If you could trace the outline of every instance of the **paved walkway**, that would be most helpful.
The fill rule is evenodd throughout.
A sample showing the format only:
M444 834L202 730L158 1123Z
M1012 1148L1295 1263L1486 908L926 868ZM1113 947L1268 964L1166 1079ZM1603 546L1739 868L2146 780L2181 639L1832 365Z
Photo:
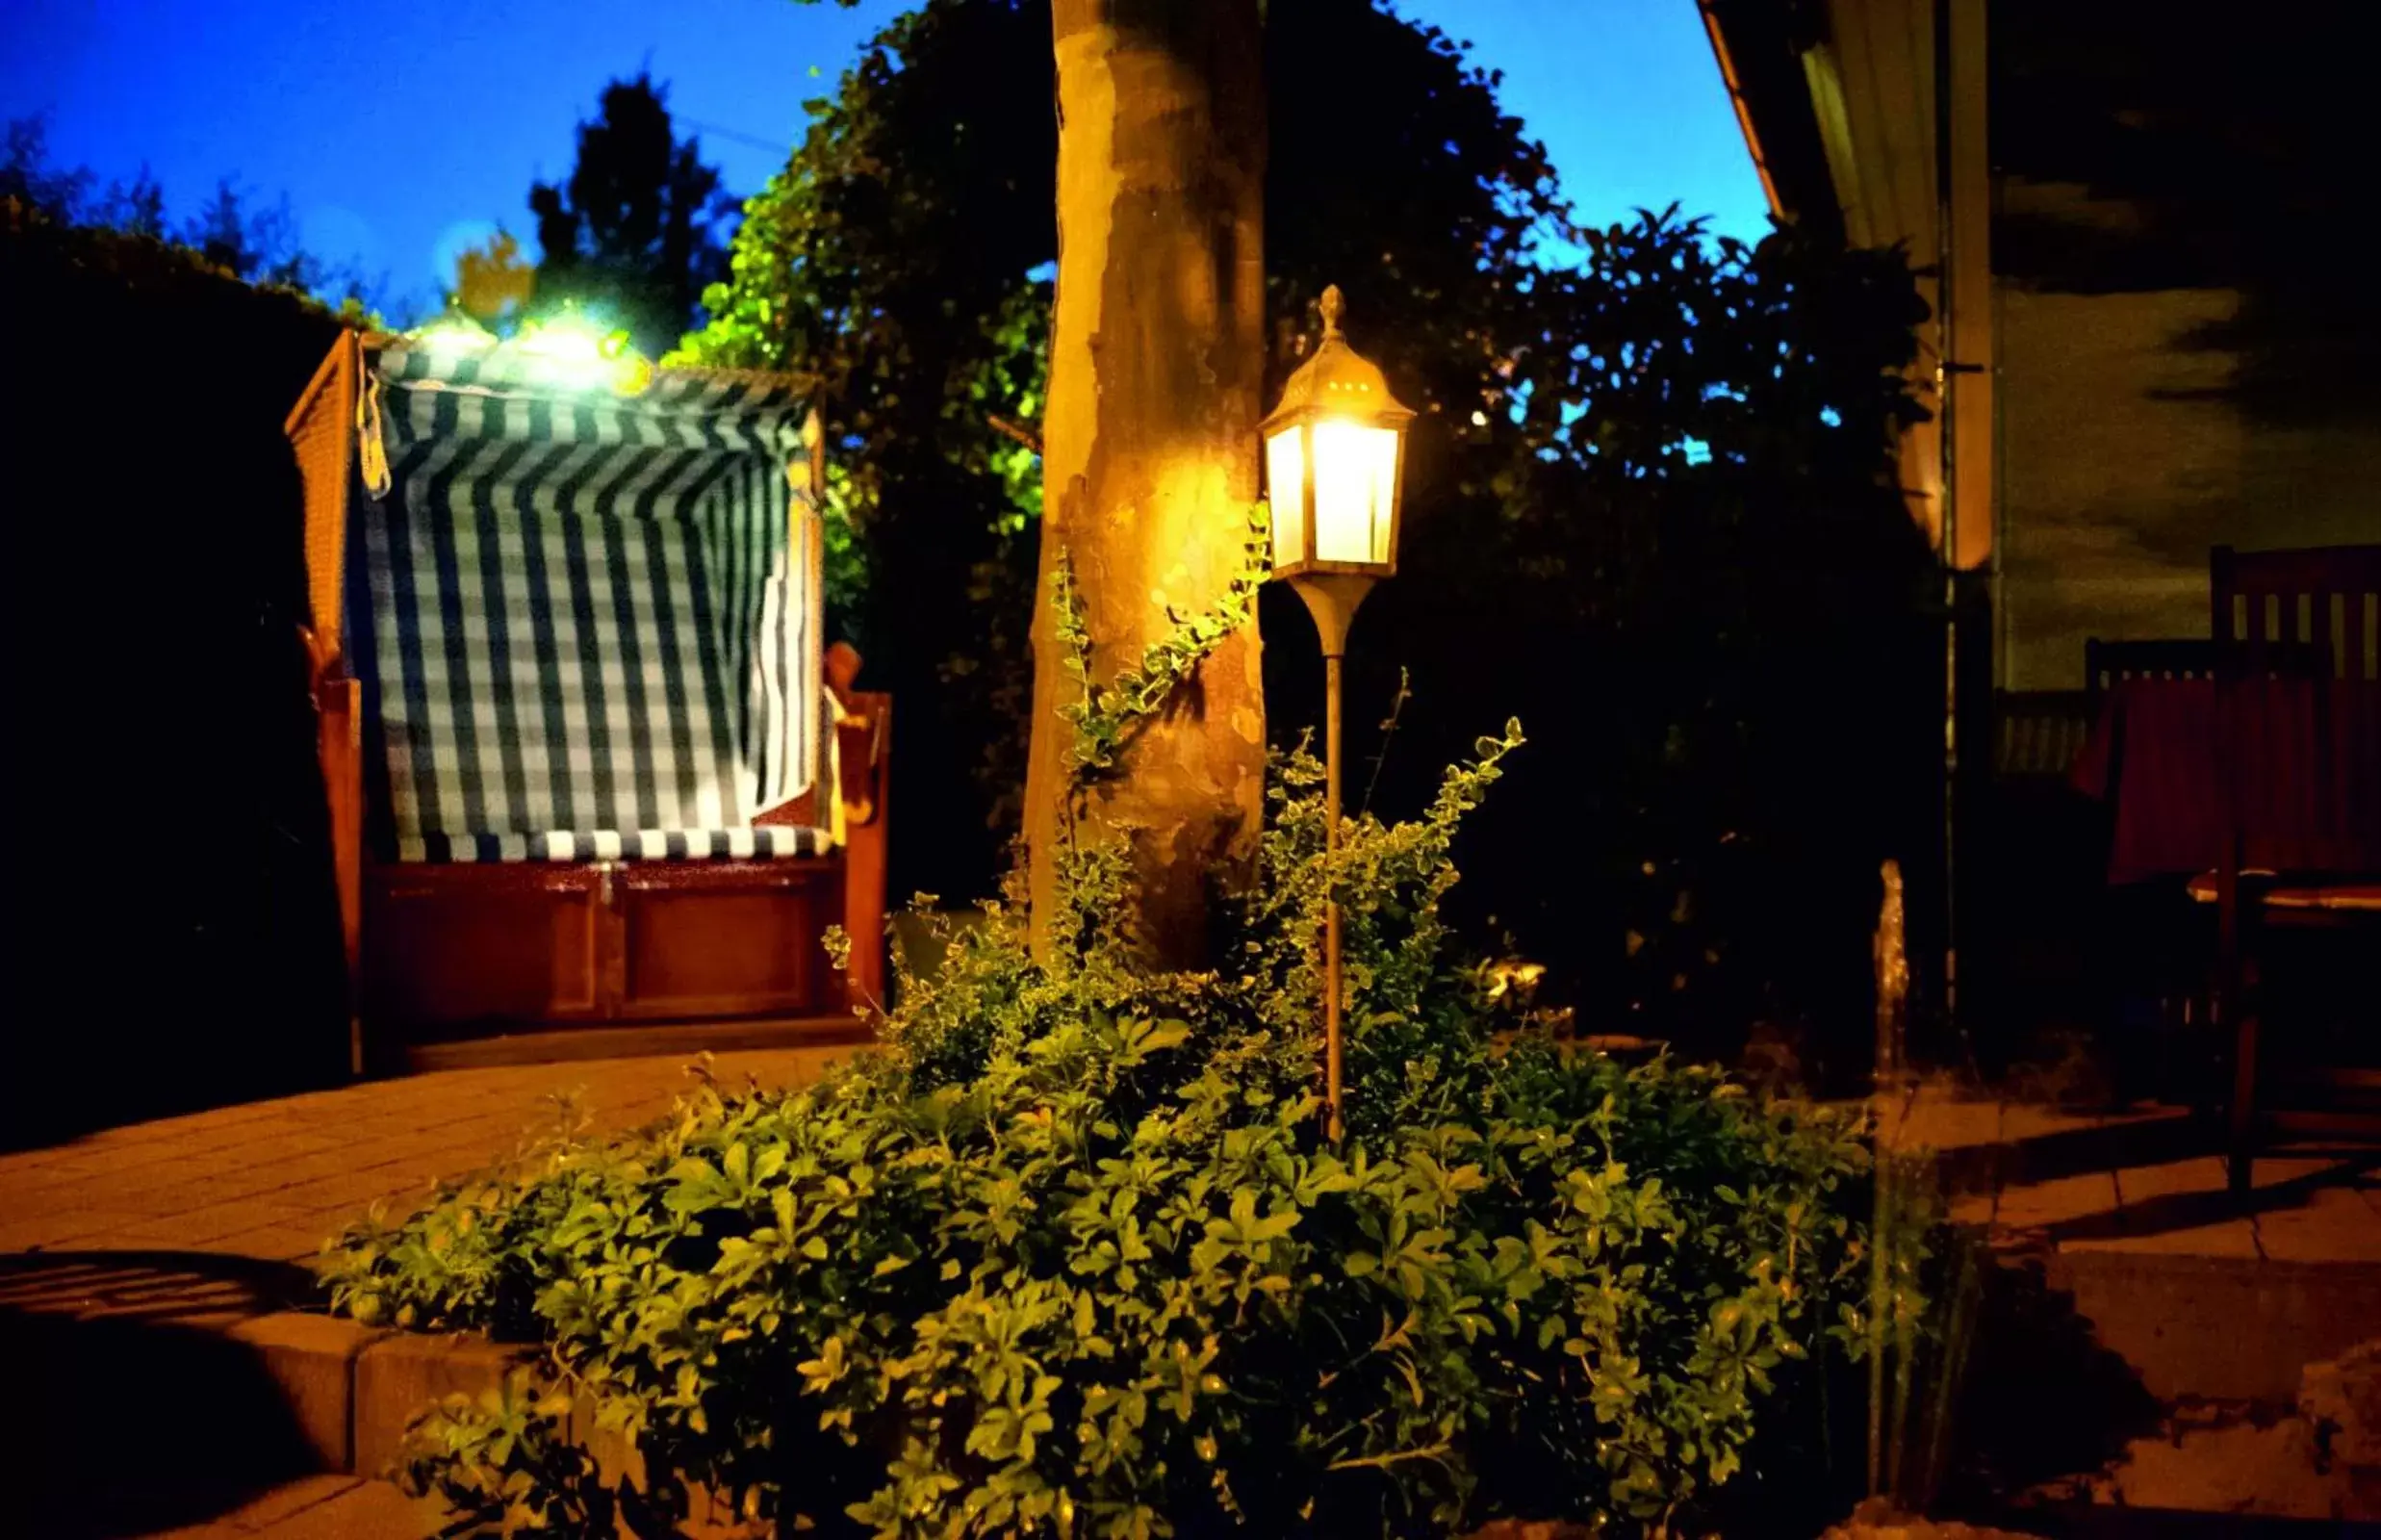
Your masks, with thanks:
M2343 1142L2300 1141L2275 1146L2253 1163L2254 1196L2245 1203L2228 1194L2221 1156L2204 1152L2206 1138L2180 1109L2155 1108L2112 1114L2087 1114L1988 1096L1965 1098L1932 1084L1880 1119L1888 1140L1949 1154L1956 1172L1969 1151L2016 1151L2018 1159L1967 1163L1972 1176L1952 1205L1953 1219L1987 1227L2002 1249L2061 1254L2128 1253L2293 1263L2381 1263L2381 1149Z
M2009 1188L1956 1207L1955 1217L1991 1224L1996 1235L2067 1254L2132 1253L2302 1263L2381 1263L2381 1174L2373 1153L2304 1144L2281 1146L2254 1164L2254 1194L2245 1204L2228 1194L2223 1160L2210 1156L2098 1171Z
M673 1057L442 1071L246 1104L95 1133L51 1147L0 1156L0 1253L207 1251L273 1262L312 1258L323 1240L376 1200L395 1207L423 1195L437 1180L487 1168L569 1117L599 1133L623 1130L656 1117L692 1084L686 1062ZM799 1083L849 1049L839 1046L729 1053L715 1057L711 1071L725 1085Z
M292 1414L233 1337L248 1319L317 1301L307 1262L346 1222L377 1201L402 1213L441 1180L486 1168L564 1125L601 1135L657 1119L693 1083L686 1059L667 1057L441 1071L231 1107L91 1134L52 1147L0 1155L0 1349L44 1420L30 1449L16 1439L0 1446L0 1476L29 1535L236 1540L419 1540L439 1530L438 1513L408 1501L390 1482L342 1475L301 1476L307 1457L285 1444ZM804 1083L849 1046L722 1052L710 1070L724 1086Z

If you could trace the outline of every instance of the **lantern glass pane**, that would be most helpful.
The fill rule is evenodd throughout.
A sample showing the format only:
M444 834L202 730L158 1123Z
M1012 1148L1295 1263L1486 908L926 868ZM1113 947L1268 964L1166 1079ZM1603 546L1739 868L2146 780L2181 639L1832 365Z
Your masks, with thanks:
M1305 560L1304 498L1304 468L1300 426L1293 424L1275 433L1267 442L1267 471L1271 510L1272 560L1276 569Z
M1388 562L1398 436L1395 429L1343 422L1325 422L1315 425L1316 527L1317 557L1320 560L1383 564Z

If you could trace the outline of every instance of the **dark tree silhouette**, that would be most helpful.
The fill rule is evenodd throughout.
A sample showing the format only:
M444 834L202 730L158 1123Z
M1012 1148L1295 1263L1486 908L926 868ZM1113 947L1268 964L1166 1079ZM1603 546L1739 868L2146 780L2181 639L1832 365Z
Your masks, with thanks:
M702 160L696 140L677 138L665 91L642 74L605 87L595 118L578 125L576 164L565 184L535 183L528 197L541 248L536 305L542 311L566 298L603 311L627 329L641 350L658 357L696 323L704 290L728 273L724 236L734 203L723 193L719 170Z
M62 231L82 231L92 253L130 254L135 269L146 264L164 272L177 266L170 258L155 263L167 247L243 282L291 290L335 304L346 304L360 321L380 306L387 280L371 280L354 266L327 261L301 246L296 217L286 194L263 208L229 176L218 180L214 195L190 218L175 225L166 218L164 190L145 165L130 182L111 178L103 192L90 168L59 167L49 158L45 118L36 116L10 120L0 154L0 193Z

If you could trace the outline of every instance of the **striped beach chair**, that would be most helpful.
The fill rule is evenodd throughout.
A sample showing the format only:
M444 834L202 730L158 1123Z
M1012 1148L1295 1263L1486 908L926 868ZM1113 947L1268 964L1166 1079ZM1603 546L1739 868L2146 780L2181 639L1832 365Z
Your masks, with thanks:
M650 371L634 395L573 380L503 347L453 355L407 339L344 337L289 420L307 487L307 560L323 747L358 993L359 1041L404 1045L525 1026L847 1015L851 998L819 944L828 925L850 927L858 989L878 993L883 911L883 761L843 764L838 739L882 746L887 701L848 690L831 697L821 639L817 423L789 378L687 370Z

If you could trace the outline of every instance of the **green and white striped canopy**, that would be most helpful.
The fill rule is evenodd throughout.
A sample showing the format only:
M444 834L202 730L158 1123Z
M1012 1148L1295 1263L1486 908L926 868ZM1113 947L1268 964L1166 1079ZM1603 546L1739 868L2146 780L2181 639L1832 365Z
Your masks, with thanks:
M353 628L378 744L388 853L406 860L568 859L553 852L800 854L817 842L726 838L811 785L820 730L816 606L806 560L810 478L802 427L807 408L784 380L660 370L638 396L562 387L503 354L455 357L393 342L369 354L360 519L348 608L371 624Z

